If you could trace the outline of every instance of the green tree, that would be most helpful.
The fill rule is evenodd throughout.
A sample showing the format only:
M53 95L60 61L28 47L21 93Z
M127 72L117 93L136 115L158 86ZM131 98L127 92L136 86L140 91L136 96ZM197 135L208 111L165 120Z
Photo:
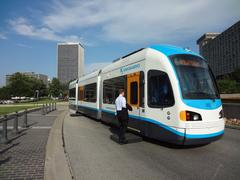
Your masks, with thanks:
M237 69L232 73L231 74L234 80L236 80L239 84L240 82L240 68Z
M224 79L216 81L218 82L218 86L220 91L220 93L240 93L240 87L238 82L237 84L237 81L229 79Z
M18 96L20 97L25 96L30 97L34 97L36 91L38 90L39 92L39 97L47 94L46 86L43 82L43 81L36 78L27 76L21 73L17 72L18 73L13 74L10 79L9 81L10 81L8 86L11 96Z
M53 78L52 81L49 86L49 94L54 97L59 97L61 93L62 94L63 92L63 88L60 82L57 78Z
M5 100L10 99L11 95L10 96L9 88L5 86L5 87L0 88L0 100Z

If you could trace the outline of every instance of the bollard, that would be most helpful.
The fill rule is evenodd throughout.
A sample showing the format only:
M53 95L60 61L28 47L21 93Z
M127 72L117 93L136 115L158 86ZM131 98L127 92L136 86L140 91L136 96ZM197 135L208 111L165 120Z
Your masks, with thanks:
M28 127L27 118L27 109L25 109L24 116L24 118L23 127L26 128Z
M19 133L18 126L18 120L19 114L18 116L18 111L16 111L16 113L13 126L13 132L14 134L18 134Z
M43 103L42 108L42 115L45 115L45 105Z
M50 102L49 104L49 112L51 112L52 111L51 104Z
M48 112L48 107L46 102L45 107L45 114L49 113Z
M56 102L53 104L55 105L54 109L56 110Z
M49 113L49 104L45 104L47 105L47 113Z
M45 106L45 114L47 114L48 113L47 108L47 103Z
M5 114L4 119L2 123L3 132L2 133L2 143L6 143L5 144L9 142L8 138L7 129L7 114L6 116Z

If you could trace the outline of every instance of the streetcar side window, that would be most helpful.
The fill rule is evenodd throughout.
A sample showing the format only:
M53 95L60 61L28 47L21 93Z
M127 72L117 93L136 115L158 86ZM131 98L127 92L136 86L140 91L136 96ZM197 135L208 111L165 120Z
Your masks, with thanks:
M152 108L158 108L169 107L174 105L174 98L172 89L170 81L168 75L164 72L157 70L151 70L149 71L148 72L148 106Z
M84 101L89 102L96 102L96 95L97 85L96 83L92 83L92 84L85 85L84 88Z
M125 83L125 76L119 76L121 77L117 77L110 79L104 80L103 83L103 103L108 104L115 104L115 99L118 97L119 93L119 89L124 89Z

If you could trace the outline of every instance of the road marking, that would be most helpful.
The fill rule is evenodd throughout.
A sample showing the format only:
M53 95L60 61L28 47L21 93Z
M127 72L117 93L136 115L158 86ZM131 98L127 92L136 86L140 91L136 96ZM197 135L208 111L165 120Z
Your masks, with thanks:
M137 132L140 133L141 131L137 129L130 127L126 127L129 129Z
M31 126L28 128L35 129L51 129L51 126L35 126L31 127ZM7 129L9 130L13 130L13 126L8 126ZM18 125L18 129L26 129L26 128L19 126ZM0 131L1 130L4 128L0 127Z
M33 129L51 129L51 126L32 126L34 127L30 127Z
M56 117L58 115L53 115L49 114L51 115L47 115L35 114L28 114L28 116L33 116L38 117L36 116L47 117Z
M219 172L219 170L224 166L221 164L220 163L216 170L212 178L211 177L212 180L216 179L217 175Z

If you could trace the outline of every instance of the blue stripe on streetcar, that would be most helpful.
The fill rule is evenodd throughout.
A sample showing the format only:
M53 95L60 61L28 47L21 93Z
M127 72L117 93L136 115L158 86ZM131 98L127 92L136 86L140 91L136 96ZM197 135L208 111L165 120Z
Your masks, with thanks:
M178 131L172 128L171 127L161 123L155 120L149 118L138 116L133 115L129 115L130 118L133 118L139 120L150 122L160 126L161 127L171 132L180 136L185 136L186 138L193 139L205 138L209 138L221 135L224 133L224 130L222 130L218 132L207 134L186 134ZM104 112L109 113L114 115L116 113L114 112L109 110L103 109L101 110Z

